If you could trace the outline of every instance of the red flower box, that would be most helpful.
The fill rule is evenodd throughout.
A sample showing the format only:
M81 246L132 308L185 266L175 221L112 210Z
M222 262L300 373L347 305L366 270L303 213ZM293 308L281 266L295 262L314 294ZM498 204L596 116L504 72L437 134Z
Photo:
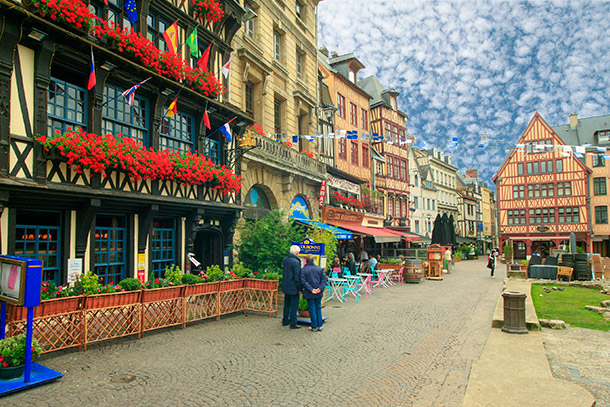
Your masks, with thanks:
M141 289L136 291L130 291L111 293L91 295L85 297L85 310L107 308L130 305L140 302L140 297Z
M177 286L175 287L168 287L158 288L152 289L142 290L142 303L149 303L151 302L168 300L177 298L181 297L183 286Z
M208 283L203 283L191 285L184 285L184 296L192 296L197 295L218 292L218 282L210 282Z
M219 284L219 290L220 292L225 291L229 291L234 290L243 289L245 285L245 279L238 279L234 280L230 280L220 281Z
M82 306L83 296L72 296L74 297L54 298L55 299L42 300L40 306L34 307L34 318L67 313L80 310ZM18 321L27 319L27 308L10 304L7 304L7 315L9 321Z

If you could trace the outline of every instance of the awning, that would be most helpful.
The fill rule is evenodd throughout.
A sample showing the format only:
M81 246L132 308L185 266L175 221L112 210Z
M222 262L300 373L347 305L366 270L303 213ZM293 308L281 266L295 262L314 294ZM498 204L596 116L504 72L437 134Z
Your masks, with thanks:
M387 243L400 242L402 238L401 234L397 232L388 229L380 228L374 228L357 225L354 225L342 223L338 223L341 227L361 234L374 237L376 243Z
M477 239L473 238L468 238L456 235L456 243L464 244L464 243L468 244L475 243Z
M422 240L420 236L416 234L404 231L393 229L385 229L396 234L397 234L403 238L407 241L418 241Z
M335 237L340 240L347 239L352 239L353 237L352 233L349 231L330 225L318 221L307 219L293 219L306 225L315 226L328 231L334 233Z
M521 241L525 240L534 241L542 241L563 240L569 240L571 236L567 235L564 235L566 236L509 236L508 238L511 240L517 240Z

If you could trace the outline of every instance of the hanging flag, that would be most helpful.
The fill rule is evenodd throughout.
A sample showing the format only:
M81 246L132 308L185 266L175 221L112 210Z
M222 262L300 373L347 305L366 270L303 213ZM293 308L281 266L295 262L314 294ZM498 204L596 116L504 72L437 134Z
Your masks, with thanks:
M348 131L347 134L347 139L353 140L357 140L358 138L358 132L356 131Z
M104 0L105 5L108 6L108 0Z
M221 71L225 78L228 78L230 72L231 56L228 61L221 67Z
M228 142L231 142L232 139L231 134L231 130L229 125L229 121L228 123L225 123L220 129L221 133L224 135Z
M178 33L177 20L165 30L162 35L167 45L169 52L176 54L178 47Z
M143 81L131 87L123 92L121 95L125 97L127 101L130 106L133 106L134 98L136 90L143 84L151 78L148 78Z
M206 107L204 111L204 115L203 118L204 124L206 127L206 128L210 130L211 128L210 120L209 117L207 109L207 104Z
M195 28L191 34L187 37L186 43L189 47L191 52L192 57L198 57L199 52L198 45L197 31L197 27L195 27Z
M293 135L292 138L292 142L294 143L298 143L299 140L299 136L297 135Z
M210 51L212 43L210 43L197 62L198 67L202 70L204 71L208 70L208 64Z
M93 89L96 85L95 65L94 64L94 57L92 47L91 50L91 69L89 78L88 82L88 86L87 89L89 90Z
M311 136L307 135L308 136L305 136L308 141L309 142L313 142L315 140L315 136Z
M177 103L178 97L176 97L170 104L167 111L167 116L170 117L171 117L177 114Z
M379 135L378 133L374 133L372 134L372 138L374 141L378 141L379 139Z
M135 0L125 0L124 4L125 10L126 8L127 16L129 21L132 25L136 22L137 22L139 18L135 2ZM106 0L106 4L108 4Z

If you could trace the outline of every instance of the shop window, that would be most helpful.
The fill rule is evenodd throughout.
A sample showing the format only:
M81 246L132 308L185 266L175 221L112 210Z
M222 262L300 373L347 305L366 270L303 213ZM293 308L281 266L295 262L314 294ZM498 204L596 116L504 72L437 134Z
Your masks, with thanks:
M61 284L61 272L60 267L62 263L61 258L61 214L58 212L47 212L37 211L17 210L15 238L15 255L35 259L41 260L43 264L43 281L52 282L58 285Z
M127 271L126 239L127 231L126 216L102 215L96 216L96 225L94 239L94 273L99 276L103 284L113 283L116 284L126 277Z
M165 277L165 271L167 267L171 267L175 262L176 231L174 219L155 219L153 223L151 244L152 266L152 272L156 278L161 278Z
M160 131L160 148L187 152L192 151L194 144L195 137L194 116L179 112L171 117L164 117Z
M121 95L125 90L114 85L106 84L104 92L104 105L102 109L103 118L102 123L102 130L104 134L111 134L115 135L122 133L123 137L132 138L148 146L148 99L138 95L141 91L134 96L133 106L130 106L126 99Z
M56 78L51 78L49 85L47 109L48 119L48 136L52 137L57 129L63 133L70 127L74 130L81 129L87 131L87 104L88 94L87 90Z

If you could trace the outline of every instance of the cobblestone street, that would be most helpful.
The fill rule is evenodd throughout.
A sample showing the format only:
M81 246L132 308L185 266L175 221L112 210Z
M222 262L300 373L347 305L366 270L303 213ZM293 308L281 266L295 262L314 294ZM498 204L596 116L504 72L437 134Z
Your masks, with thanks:
M281 326L281 319L258 315L234 315L191 325L184 329L172 328L146 334L142 340L128 339L91 346L87 352L67 351L44 356L41 363L65 374L60 381L1 399L3 406L116 406L303 406L307 405L358 406L461 406L471 366L478 359L490 331L493 311L500 294L505 273L501 265L495 279L490 278L484 259L457 263L454 271L442 280L390 287L382 296L375 290L373 297L354 303L353 298L342 304L331 300L322 311L330 319L323 332L311 333L307 329L291 330Z

